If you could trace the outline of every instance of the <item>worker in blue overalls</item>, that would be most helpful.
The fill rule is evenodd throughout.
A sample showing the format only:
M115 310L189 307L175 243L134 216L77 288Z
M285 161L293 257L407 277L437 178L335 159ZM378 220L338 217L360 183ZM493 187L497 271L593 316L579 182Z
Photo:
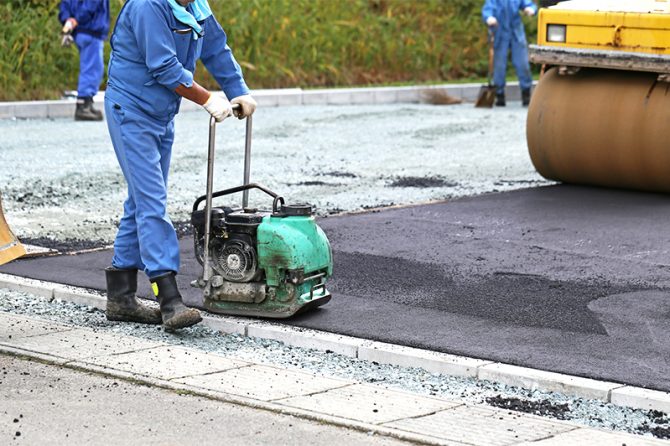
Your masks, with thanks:
M184 305L175 278L180 264L178 240L173 226L167 214L167 183L174 133L174 121L182 96L199 104L219 122L233 114L231 103L241 106L236 113L240 119L252 115L256 108L256 103L249 93L240 68L227 44L226 34L213 16L207 0L127 0L118 18L111 40L112 51L108 71L108 84L105 96L105 108L110 135L121 168L128 185L128 197L124 204L124 212L115 241L112 266L106 270L108 300L107 319L151 323L162 323L168 331L197 324L201 319L199 312ZM138 302L135 297L138 268L148 275L160 306L160 312ZM211 93L192 79L199 58L221 87L225 95Z
M62 45L66 47L75 43L80 55L80 63L75 120L92 121L99 121L103 119L102 113L93 107L93 98L98 91L104 72L103 51L104 41L107 37L109 29L110 15L109 0L61 0L59 11L59 19L62 25Z
M482 17L484 21L494 34L494 69L493 78L496 89L496 106L506 106L505 93L508 54L511 50L512 62L515 68L521 89L523 106L527 106L530 102L532 82L525 31L520 14L521 12L528 16L536 15L537 10L536 6L532 0L486 0L482 10Z

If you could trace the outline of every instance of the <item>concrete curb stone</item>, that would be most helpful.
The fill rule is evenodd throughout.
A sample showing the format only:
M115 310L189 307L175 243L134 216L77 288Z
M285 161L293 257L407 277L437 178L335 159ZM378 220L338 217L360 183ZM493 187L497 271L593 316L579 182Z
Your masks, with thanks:
M596 399L610 402L610 392L623 386L619 384L574 376L499 363L494 363L478 367L478 379L500 382L511 386L527 388L533 390L537 389L574 395L589 399Z
M611 391L611 402L617 405L626 406L646 410L659 410L666 413L670 413L670 393L663 392L647 389L629 386L623 386Z
M460 84L417 85L413 86L310 89L306 90L299 88L273 89L261 89L251 91L260 107L273 107L311 105L362 105L408 103L429 103L430 90L439 90L466 102L475 102L481 85L474 83ZM72 98L68 100L0 102L0 119L46 119L73 117L76 103ZM506 95L508 100L516 101L520 99L520 89L517 82L507 84ZM201 107L191 101L182 101L180 111L198 111ZM93 98L98 105L104 103L104 92L101 91Z

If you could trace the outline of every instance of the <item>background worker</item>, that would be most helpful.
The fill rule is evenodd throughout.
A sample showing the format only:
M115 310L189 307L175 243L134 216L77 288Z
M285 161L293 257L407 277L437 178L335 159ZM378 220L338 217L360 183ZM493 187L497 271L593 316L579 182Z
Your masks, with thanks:
M75 120L94 121L99 121L103 119L102 113L93 107L93 97L98 91L104 72L103 51L104 41L108 35L110 19L109 0L62 0L60 4L59 19L62 25L62 45L67 47L75 43L80 55L80 65Z
M169 331L198 323L201 319L199 312L184 305L175 278L180 266L178 239L167 213L167 184L174 134L174 121L182 96L201 105L219 122L232 114L232 103L240 104L239 119L247 117L255 111L256 105L243 78L241 70L226 42L226 35L214 17L206 0L127 0L118 18L111 40L112 51L108 71L108 85L105 96L105 108L110 135L121 168L128 185L128 197L124 204L124 212L115 241L112 266L106 270L108 300L106 316L110 319L163 324ZM135 298L137 269L143 270L149 278L160 305L160 314L141 304ZM224 91L225 96L212 94L192 79L199 58Z
M482 17L484 21L494 34L494 84L496 88L496 106L506 106L505 92L508 54L511 50L511 57L520 83L523 105L527 106L530 102L532 79L528 57L527 43L524 26L521 20L520 11L529 17L535 15L537 10L536 5L530 0L486 0L482 10Z

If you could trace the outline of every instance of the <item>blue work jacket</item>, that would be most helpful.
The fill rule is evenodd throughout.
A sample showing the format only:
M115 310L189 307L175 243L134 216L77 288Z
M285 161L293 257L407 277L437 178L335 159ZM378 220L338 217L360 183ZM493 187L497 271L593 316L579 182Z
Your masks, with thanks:
M537 8L532 0L486 0L482 10L482 18L485 22L488 17L494 16L498 20L498 25L495 30L495 34L496 46L504 42L515 41L521 43L526 43L525 31L520 14L526 7L532 7L537 13Z
M80 32L89 34L102 39L106 38L109 31L110 17L110 13L109 0L63 0L60 2L59 15L59 19L62 25L69 18L75 18L78 24L73 34Z
M110 41L112 49L108 70L108 86L105 96L121 105L160 121L171 121L178 111L181 98L174 90L180 85L192 87L196 62L199 58L218 83L229 99L250 93L240 68L227 44L227 36L212 14L200 23L204 34L196 40L191 28L176 20L167 0L128 0L122 9Z

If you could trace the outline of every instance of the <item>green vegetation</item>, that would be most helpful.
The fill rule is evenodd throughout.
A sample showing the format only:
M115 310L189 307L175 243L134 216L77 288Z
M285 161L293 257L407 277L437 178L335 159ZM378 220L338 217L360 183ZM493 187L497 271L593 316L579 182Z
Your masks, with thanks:
M245 72L245 77L252 88L338 86L416 82L423 83L485 77L487 69L486 31L479 14L483 0L210 0L216 16L228 33L229 42ZM64 90L77 88L78 56L75 48L61 48L57 16L58 0L5 0L0 5L0 100L43 99L59 97ZM199 69L197 79L209 87L216 86L203 69ZM114 18L123 4L123 0L110 0Z

